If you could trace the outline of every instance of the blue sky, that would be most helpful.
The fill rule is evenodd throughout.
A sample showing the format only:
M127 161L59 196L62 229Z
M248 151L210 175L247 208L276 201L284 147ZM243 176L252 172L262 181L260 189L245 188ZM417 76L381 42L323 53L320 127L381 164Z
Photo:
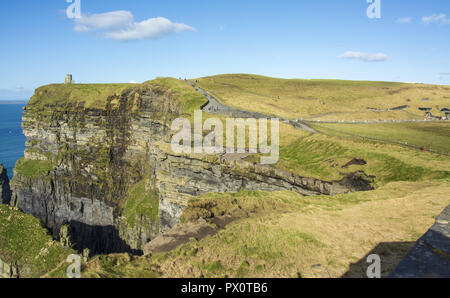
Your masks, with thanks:
M381 19L369 19L366 13L369 4L364 0L322 0L318 1L304 0L194 0L190 1L170 0L81 0L81 19L69 19L66 14L67 0L2 0L0 15L0 99L27 99L38 86L62 81L67 73L72 73L78 83L141 82L160 76L185 77L191 78L226 73L250 73L287 78L317 78L419 82L450 85L450 0L381 0Z

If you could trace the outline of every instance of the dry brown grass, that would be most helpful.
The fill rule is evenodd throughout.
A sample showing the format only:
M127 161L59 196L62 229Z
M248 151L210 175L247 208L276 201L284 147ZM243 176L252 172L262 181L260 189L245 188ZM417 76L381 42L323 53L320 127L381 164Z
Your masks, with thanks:
M340 211L323 211L308 215L286 214L280 220L279 225L291 225L302 231L314 234L325 246L314 253L306 262L302 261L299 268L303 277L340 277L346 273L352 263L357 263L348 274L349 277L365 277L366 266L365 262L358 263L376 248L375 253L380 254L382 259L382 271L384 276L390 273L406 253L405 248L411 248L413 244L434 222L434 216L438 215L450 202L448 195L450 186L437 187L427 183L419 183L405 188L406 193L401 196L366 202L346 208ZM323 264L320 270L312 268L313 264Z

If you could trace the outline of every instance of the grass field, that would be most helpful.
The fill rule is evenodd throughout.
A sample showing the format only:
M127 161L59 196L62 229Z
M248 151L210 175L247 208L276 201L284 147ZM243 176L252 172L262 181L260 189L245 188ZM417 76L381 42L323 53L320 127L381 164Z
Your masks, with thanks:
M434 150L445 153L450 154L450 123L446 122L438 123L429 123L420 122L416 123L367 124L318 124L312 125L317 129L331 134L342 135L358 136L383 140L388 142L401 143L419 148L421 147Z
M423 119L423 112L418 111L419 107L430 107L434 109L434 113L440 115L437 110L450 106L450 86L445 86L383 82L322 80L279 79L247 74L229 74L195 79L200 87L214 95L225 104L230 106L258 112L266 113L289 119L314 119L338 121L391 119ZM404 105L410 105L405 111L381 112L368 111L368 107L384 110ZM425 97L433 100L425 102L421 100Z

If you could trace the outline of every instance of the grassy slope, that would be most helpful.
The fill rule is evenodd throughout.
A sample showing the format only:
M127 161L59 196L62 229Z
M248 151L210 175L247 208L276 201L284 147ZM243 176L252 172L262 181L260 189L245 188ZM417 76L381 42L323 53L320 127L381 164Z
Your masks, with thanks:
M145 186L145 179L131 188L127 197L123 203L123 209L124 211L123 216L125 216L129 225L134 226L136 222L136 219L140 219L144 214L149 219L156 220L158 217L159 204L159 200L157 194L153 191L146 191Z
M45 174L52 170L53 166L51 162L47 161L31 160L26 160L22 158L17 161L15 168L15 172L16 171L21 174L28 177L41 176L39 175Z
M341 178L347 173L359 170L364 170L366 174L376 176L375 181L378 186L394 181L413 181L449 177L450 173L450 157L431 153L426 153L416 150L395 145L372 142L356 139L316 134L311 136L303 137L280 149L280 160L277 166L305 176L310 176L326 180L337 180ZM342 168L345 164L355 157L363 158L368 164L363 166L353 165L346 169Z
M439 109L449 106L450 86L445 86L383 82L320 80L278 79L253 75L239 74L231 74L196 79L199 81L198 85L219 98L224 103L231 106L259 112L268 113L287 118L308 118L326 120L366 120L389 119L423 119L423 113L417 109L423 106ZM387 109L405 105L412 106L405 111L376 113L368 111L367 107L382 109ZM423 102L422 98L432 98L430 102Z
M22 277L38 277L48 272L64 261L68 255L75 253L71 248L63 247L57 242L53 241L47 230L43 228L39 220L30 215L26 215L14 208L6 205L0 205L0 258L4 261L10 263L17 263L24 266L20 267L20 273Z
M183 81L171 78L159 78L154 80L150 81L144 83L144 85L149 84L155 86L159 86L165 89L179 102L183 104L184 108L183 114L181 116L186 118L193 119L194 110L199 110L202 105L207 101L204 96L203 96L197 92L193 88Z
M448 197L449 185L447 181L413 183L407 182L392 183L374 191L328 197L303 197L290 192L267 193L263 192L243 192L235 194L209 194L195 200L214 200L218 205L217 209L232 213L236 210L252 213L250 217L235 221L217 234L198 241L192 241L170 252L152 256L136 258L130 262L117 262L127 256L119 256L96 258L89 263L83 274L90 277L158 276L171 277L340 277L347 273L350 277L364 277L365 267L364 257L373 251L381 255L383 276L388 274L412 246L415 241L432 225L434 218L450 201Z

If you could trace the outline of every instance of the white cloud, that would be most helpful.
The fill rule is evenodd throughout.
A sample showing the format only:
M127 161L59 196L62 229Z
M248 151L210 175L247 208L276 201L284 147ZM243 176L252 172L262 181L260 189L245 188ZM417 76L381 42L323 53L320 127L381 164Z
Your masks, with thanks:
M374 62L387 61L389 58L389 56L383 53L374 53L376 54L357 52L352 51L348 51L341 55L340 54L340 58L350 59L354 59L363 61L368 62Z
M167 19L162 17L158 17L156 18L152 18L142 22L137 23L133 23L132 25L122 29L105 33L105 36L112 39L127 41L132 40L137 40L151 38L156 38L175 33L180 33L186 31L194 31L195 29L185 24L179 23L174 23Z
M98 32L102 36L106 38L123 41L127 41L147 39L153 39L172 34L188 31L195 31L195 28L182 23L175 23L166 18L162 17L151 18L140 22L136 22L132 13L128 11L115 11L99 14L84 15L80 18L75 20L74 30L77 32Z
M75 18L75 25L74 30L77 32L86 32L98 30L109 30L118 29L125 26L128 26L133 23L134 18L131 12L127 11L115 11L111 12L99 14L84 15L80 18Z
M425 16L422 18L422 22L426 24L435 23L446 24L450 24L450 19L448 18L447 18L446 14L440 13L442 14L434 14L430 16Z
M137 84L137 82L133 80L132 80L128 83L133 84Z
M450 72L443 72L438 74L441 76L450 76Z
M407 24L412 23L413 19L412 17L403 17L396 20L397 23Z

